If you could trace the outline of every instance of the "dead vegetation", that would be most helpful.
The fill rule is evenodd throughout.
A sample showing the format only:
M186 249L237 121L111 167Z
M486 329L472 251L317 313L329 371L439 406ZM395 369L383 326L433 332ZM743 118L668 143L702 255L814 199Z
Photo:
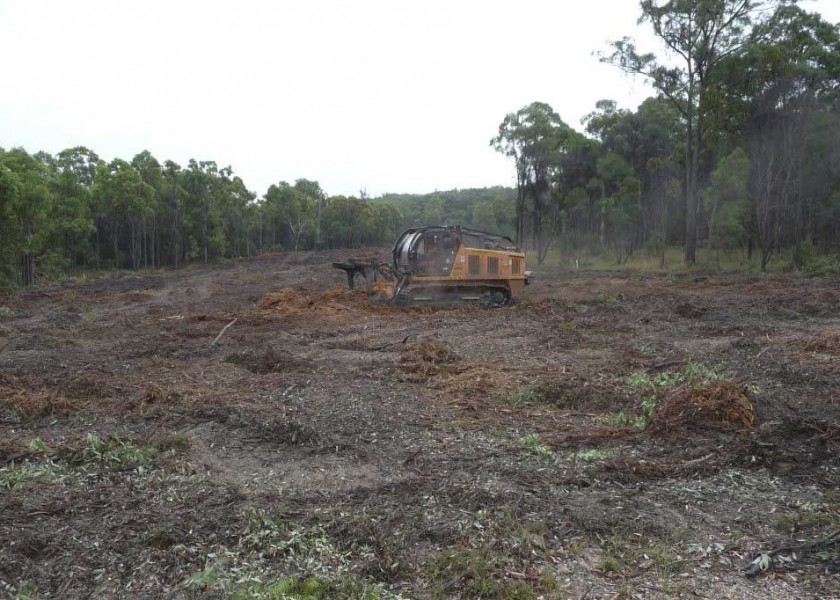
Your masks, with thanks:
M280 373L284 371L293 370L298 366L299 362L292 353L282 350L278 350L272 347L266 349L255 351L244 351L228 355L225 360L230 363L235 364L253 373L258 374Z
M649 422L650 430L660 432L674 432L688 430L717 429L727 431L736 431L741 434L747 434L752 428L754 417L754 411L746 389L732 381L720 380L698 387L687 385L677 388L653 409L652 418Z
M448 308L403 309L371 301L363 288L349 292L329 264L343 255L321 252L272 254L249 260L9 294L3 303L13 310L0 335L0 551L0 597L309 597L392 600L399 598L636 598L703 597L831 598L840 596L836 490L840 482L840 374L831 359L837 330L835 279L720 275L702 279L644 274L559 273L545 267L515 305L495 310ZM742 572L754 555L830 538L831 545L772 558L771 575L749 582Z
M41 390L37 391L22 387L0 389L0 414L4 420L14 422L21 419L40 418L52 416L66 416L77 410L76 406L64 396L54 391L48 390Z
M840 356L840 331L836 330L830 330L821 332L805 342L804 347L806 351L833 356Z
M460 362L460 357L450 349L446 343L440 340L424 339L419 342L409 346L402 350L399 360L399 366L402 381L417 383L422 383L443 373L451 372L453 365Z
M360 314L374 314L383 315L395 310L385 302L388 291L380 285L376 287L383 292L370 297L364 288L360 288L352 290L340 287L333 287L308 295L289 288L285 288L264 295L257 303L257 310L268 316L295 319L315 319L336 322L352 322Z

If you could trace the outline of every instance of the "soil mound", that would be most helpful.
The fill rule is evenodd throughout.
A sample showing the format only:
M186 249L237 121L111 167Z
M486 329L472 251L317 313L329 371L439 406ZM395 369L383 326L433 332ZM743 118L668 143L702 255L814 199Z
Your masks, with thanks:
M753 407L748 397L746 389L729 380L714 381L701 387L693 387L685 386L678 388L655 407L649 427L654 431L666 431L701 429L733 430L745 435L751 428L754 417Z

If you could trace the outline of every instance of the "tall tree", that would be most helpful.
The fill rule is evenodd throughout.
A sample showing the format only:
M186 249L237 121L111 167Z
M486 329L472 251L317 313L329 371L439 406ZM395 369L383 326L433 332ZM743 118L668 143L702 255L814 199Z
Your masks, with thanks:
M498 135L489 142L496 150L514 159L517 179L516 226L517 243L524 244L525 236L524 226L526 202L530 197L532 209L532 238L534 246L538 253L538 262L542 264L553 237L557 218L551 218L552 228L549 234L545 235L543 225L549 214L552 184L562 158L579 134L566 124L548 104L535 102L514 113L508 114L500 125Z
M751 26L766 19L768 10L784 0L643 0L640 4L642 15L640 21L650 23L656 35L677 58L678 66L671 66L670 62L651 53L640 53L629 37L612 43L613 53L601 59L615 65L627 72L648 77L656 90L671 101L683 116L685 127L685 261L692 265L696 260L700 158L704 140L704 114L707 108L709 86L714 73L723 60L743 49L748 42Z
M20 277L20 281L25 285L31 285L35 282L36 272L36 258L43 253L48 232L48 217L53 200L50 178L50 171L48 165L20 148L15 148L3 154L2 159L4 165L15 177L6 176L8 193L9 207L17 233L18 244L16 244Z

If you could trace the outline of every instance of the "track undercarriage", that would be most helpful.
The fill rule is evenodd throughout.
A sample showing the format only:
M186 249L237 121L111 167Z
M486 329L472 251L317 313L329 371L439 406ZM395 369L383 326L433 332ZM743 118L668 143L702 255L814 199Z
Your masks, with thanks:
M405 306L414 305L459 304L481 304L487 306L504 306L511 302L510 290L502 286L476 285L427 285L410 283L402 287L398 287L393 298L394 303Z

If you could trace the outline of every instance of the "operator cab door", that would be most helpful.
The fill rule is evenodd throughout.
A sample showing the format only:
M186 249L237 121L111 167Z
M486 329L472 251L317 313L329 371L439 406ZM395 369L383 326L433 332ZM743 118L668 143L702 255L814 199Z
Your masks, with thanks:
M424 233L417 243L416 252L416 274L420 276L446 276L450 275L455 262L455 257L458 250L458 239L454 233L443 230L433 230Z

